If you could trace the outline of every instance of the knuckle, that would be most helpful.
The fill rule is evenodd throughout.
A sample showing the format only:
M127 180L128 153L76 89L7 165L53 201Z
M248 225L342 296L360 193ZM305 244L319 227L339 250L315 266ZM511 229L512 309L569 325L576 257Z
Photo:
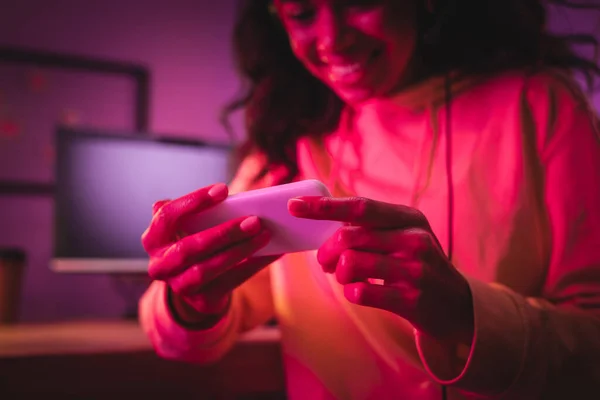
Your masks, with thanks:
M339 262L338 268L336 268L336 278L340 284L348 284L352 282L358 273L357 268L357 264L356 255L353 251L349 250L342 253L340 257Z
M205 255L205 253L211 250L211 234L207 231L203 231L191 235L186 238L186 240L190 241L187 252L188 251L189 253L193 252L194 257L201 257Z
M404 308L406 304L405 296L405 292L396 288L389 288L389 290L382 291L381 299L379 299L382 308L390 310L393 310L397 308Z
M184 284L183 286L184 281L183 281L181 276L177 276L179 277L172 278L166 281L168 285L174 293L180 296L184 295L183 294L183 292Z
M358 253L355 251L350 249L345 251L341 254L342 262L342 263L346 268L351 269L355 268L357 266L358 262L357 257L358 259Z
M317 250L317 262L324 267L327 266L329 258L329 251L326 247L322 246Z
M209 206L213 203L212 197L208 194L208 190L205 188L201 189L201 190L194 192L187 196L184 196L185 208L189 210L194 210L203 209Z
M224 245L230 244L236 240L238 230L235 225L229 225L225 226L222 226L216 229L215 233L215 242Z
M343 268L337 268L335 271L335 277L338 283L342 285L348 284L351 283L350 274Z
M368 229L364 227L360 226L346 226L339 229L337 236L337 241L339 245L345 248L359 248L363 246L368 244L370 240L370 234Z
M193 285L193 287L199 287L205 284L205 282L207 275L204 268L203 269L201 265L195 264L197 265L194 265L189 269L191 277L191 282Z
M353 288L353 296L357 304L369 305L371 303L370 298L368 295L367 290L366 292L367 285L363 283L358 283L360 284L356 284Z
M318 263L322 266L323 271L327 273L331 273L335 271L337 267L339 261L339 257L335 254L338 253L329 246L322 246L317 253L317 259Z
M153 213L154 214L156 214L164 205L168 203L169 200L160 200L153 203L152 207Z
M414 237L416 241L417 249L422 252L426 252L430 250L433 246L433 238L430 232L422 229L414 229L410 231Z
M411 289L413 290L409 289L405 290L402 296L402 300L405 305L404 309L410 310L414 310L413 313L415 313L419 306L422 301L422 296L421 291L416 288Z
M162 277L162 266L160 261L161 260L154 257L151 257L148 266L148 274L152 280L160 280Z
M374 274L376 278L383 278L388 276L388 264L386 258L382 256L376 255L371 255L369 263L372 267Z
M198 291L203 284L204 275L203 270L199 265L194 265L189 268L176 279L171 283L172 288L178 295L185 296L189 296Z
M198 195L196 196L185 196L181 198L180 198L178 206L183 212L196 208L196 206L200 206L205 201L204 196Z
M431 229L428 218L427 217L421 210L413 208L410 208L408 212L409 217L410 215L409 223L414 226L420 227L424 229Z
M423 278L424 280L424 271L423 264L419 264L412 268L408 271L408 276L414 280L416 282L420 282Z
M142 246L147 253L150 253L152 249L151 246L151 242L150 237L151 239L151 233L150 228L148 228L142 233L141 238L141 242Z
M370 208L370 203L369 199L362 197L357 197L354 201L354 216L358 218L366 216L368 212L369 206Z
M410 208L410 212L415 220L420 221L427 221L427 219L425 215L421 210L414 208Z
M351 227L342 227L337 231L336 236L336 243L342 247L346 247L350 245L352 241L353 231L349 228Z
M183 265L186 261L188 257L187 252L187 246L185 240L181 240L174 243L168 250L168 254L171 259L171 264L176 267Z
M233 248L223 251L216 253L211 259L206 262L206 266L207 270L211 270L213 275L216 275L225 268L232 265L237 263L231 260L241 251L239 247L237 248ZM207 273L203 273L203 275L207 276ZM202 278L206 280L206 277Z
M163 206L155 213L152 219L153 226L154 225L169 225L169 222L171 218L170 211L169 213L168 208Z
M170 284L171 290L176 294L179 296L184 297L187 295L186 287L181 283L179 281L175 281L171 283Z
M227 243L231 243L239 240L243 238L244 237L243 232L241 228L239 223L238 223L231 225L224 229L222 234L224 239Z
M352 241L352 246L361 247L365 246L369 247L369 244L379 239L379 237L376 232L374 232L369 228L362 226L353 226L351 230L351 236L350 240Z
M334 209L334 200L331 198L321 198L317 204L318 211L324 214L331 213Z

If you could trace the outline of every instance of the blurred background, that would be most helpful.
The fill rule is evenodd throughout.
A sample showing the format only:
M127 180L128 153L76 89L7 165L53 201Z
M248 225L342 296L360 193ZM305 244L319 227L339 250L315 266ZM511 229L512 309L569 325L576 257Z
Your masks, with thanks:
M98 132L202 141L212 144L230 144L230 139L219 122L220 108L237 93L238 86L229 45L235 7L235 0L218 1L84 1L10 1L2 0L0 19L0 247L22 248L27 255L20 310L20 321L49 321L96 317L117 317L126 312L123 298L117 293L111 276L86 276L54 273L49 268L53 256L54 208L56 155L55 134L58 125ZM224 167L218 163L184 173L176 178L198 182L192 188L200 187L224 176L227 172L213 170ZM151 200L146 204L138 204L149 221ZM110 161L106 160L96 166L100 175ZM243 137L238 123L234 121L238 133Z
M45 372L24 362L27 357L68 354L111 353L124 342L136 344L133 348L146 350L139 365L155 361L142 333L135 331L136 302L148 283L144 273L145 259L138 239L150 218L152 201L165 197L173 197L207 184L229 180L237 163L231 153L244 138L240 115L233 118L234 137L229 136L219 121L220 110L239 90L230 43L236 0L105 1L95 0L0 0L0 311L5 314L0 327L0 370L11 374L0 373L0 396L4 387L13 397L29 371ZM591 32L600 40L598 13L559 10L552 12L551 29L565 33ZM229 398L283 396L281 370L266 377L274 382L226 396L222 388L198 394L200 398ZM259 360L265 353L275 360L263 368L279 368L276 336L270 333L252 342L260 352L244 356ZM74 392L61 383L45 381L39 392L60 392L64 398L100 398L99 387L90 382L86 392ZM147 376L134 387L158 390L149 381L175 382L190 373L188 368L182 367L179 374ZM129 338L99 345L86 345L122 328L116 321L133 320L123 333ZM201 370L216 383L224 371ZM41 340L34 332L46 332L57 341ZM68 342L81 342L86 349L63 346ZM590 56L595 52L589 45L577 49ZM600 110L600 93L593 95L594 106ZM119 358L118 364L132 362Z

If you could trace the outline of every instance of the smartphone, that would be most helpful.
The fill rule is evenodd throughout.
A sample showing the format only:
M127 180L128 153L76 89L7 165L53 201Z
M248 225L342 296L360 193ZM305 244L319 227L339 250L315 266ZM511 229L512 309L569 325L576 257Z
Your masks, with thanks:
M256 256L277 255L313 250L317 249L344 224L336 221L301 219L290 215L287 208L288 200L302 196L316 196L331 197L331 194L324 184L317 180L304 180L297 182L249 191L231 195L221 203L212 208L190 217L184 222L182 228L186 233L191 234L199 232L223 223L235 218L247 216L257 216L265 226L273 234L270 243L255 254Z

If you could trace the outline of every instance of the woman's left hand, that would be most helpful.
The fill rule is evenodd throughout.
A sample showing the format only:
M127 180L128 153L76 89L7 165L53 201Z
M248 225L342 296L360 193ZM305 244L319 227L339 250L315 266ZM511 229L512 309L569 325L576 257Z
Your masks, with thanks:
M335 274L337 281L344 286L345 297L352 303L390 311L408 320L418 331L439 340L448 340L471 344L473 332L473 309L470 288L465 278L458 272L445 255L427 220L421 212L410 207L390 204L362 198L339 198L301 197L290 201L288 206L291 214L296 217L320 220L334 220L347 223L319 248L317 259L325 272ZM379 279L382 284L372 282Z

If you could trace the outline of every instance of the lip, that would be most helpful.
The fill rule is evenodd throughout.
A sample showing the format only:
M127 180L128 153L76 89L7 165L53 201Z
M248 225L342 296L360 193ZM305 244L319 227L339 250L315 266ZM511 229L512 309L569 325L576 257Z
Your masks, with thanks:
M351 85L359 84L366 76L369 68L380 53L379 51L374 51L365 61L343 60L339 60L331 61L325 64L324 70L328 78L331 82L336 84Z

